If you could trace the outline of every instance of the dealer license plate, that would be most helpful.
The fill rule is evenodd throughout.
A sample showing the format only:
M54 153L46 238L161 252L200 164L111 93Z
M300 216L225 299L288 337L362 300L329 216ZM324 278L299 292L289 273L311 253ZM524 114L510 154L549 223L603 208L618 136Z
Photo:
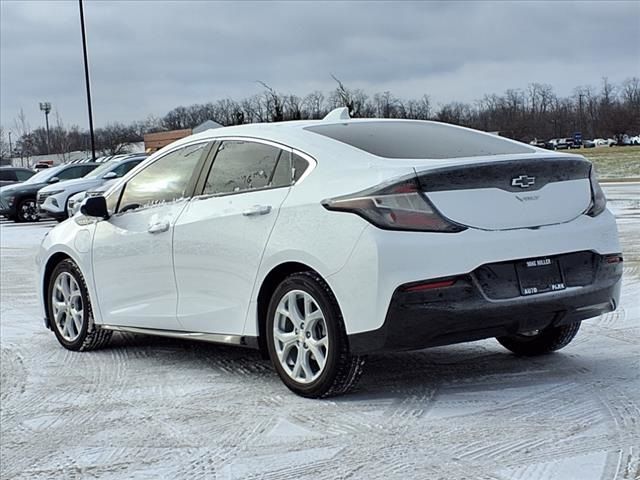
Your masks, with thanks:
M563 290L566 288L560 266L556 258L536 258L515 263L519 282L521 294L525 296L555 291Z

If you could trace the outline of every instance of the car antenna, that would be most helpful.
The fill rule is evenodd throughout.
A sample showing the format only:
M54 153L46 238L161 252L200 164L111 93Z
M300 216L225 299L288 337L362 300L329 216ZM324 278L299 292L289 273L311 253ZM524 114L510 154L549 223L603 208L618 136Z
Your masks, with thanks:
M348 107L340 107L334 109L327 114L323 119L323 121L327 121L346 120L350 119L349 111Z

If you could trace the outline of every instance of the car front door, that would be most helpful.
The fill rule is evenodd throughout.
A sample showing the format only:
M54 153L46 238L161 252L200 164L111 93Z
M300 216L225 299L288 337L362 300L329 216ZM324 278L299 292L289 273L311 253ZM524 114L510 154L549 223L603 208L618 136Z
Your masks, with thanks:
M172 246L173 228L175 221L191 197L209 143L204 142L178 148L160 157L140 171L116 191L111 193L107 199L108 206L113 206L115 213L107 220L97 222L93 243L93 269L98 302L103 322L109 325L175 330L181 329L176 317L177 296L173 269Z
M218 144L213 162L200 195L193 198L178 219L174 233L174 255L176 279L178 291L178 319L187 331L238 335L242 333L252 291L265 246L276 220L281 205L288 194L292 180L291 151L284 147L248 140L225 140Z

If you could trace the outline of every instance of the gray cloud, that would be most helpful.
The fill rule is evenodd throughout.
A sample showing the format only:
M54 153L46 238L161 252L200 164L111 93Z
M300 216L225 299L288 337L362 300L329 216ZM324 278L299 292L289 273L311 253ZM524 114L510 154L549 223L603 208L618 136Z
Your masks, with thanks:
M472 101L486 93L501 92L508 88L523 88L531 82L551 83L559 94L569 94L576 85L598 85L603 75L615 82L640 74L640 4L636 2L295 2L282 3L260 2L115 1L87 2L85 8L96 125L145 118L148 114L162 115L175 106L211 101L225 97L241 98L261 91L255 80L264 80L279 91L305 94L316 88L327 92L335 86L329 74L334 73L348 85L372 92L387 90L404 99L430 93L435 102ZM9 126L22 106L34 127L41 123L37 101L50 100L66 122L87 125L77 2L0 2L0 122Z

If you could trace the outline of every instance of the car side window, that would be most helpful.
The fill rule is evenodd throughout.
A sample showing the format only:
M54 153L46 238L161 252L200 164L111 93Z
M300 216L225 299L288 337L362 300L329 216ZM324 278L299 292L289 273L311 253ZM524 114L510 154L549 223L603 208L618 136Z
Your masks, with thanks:
M12 170L1 170L0 168L0 180L7 181L16 181L17 179L16 172Z
M79 170L78 175L76 178L83 177L88 173L95 169L98 165L82 165Z
M282 186L287 186L291 185L293 177L292 176L291 153L283 150L280 154L277 164L272 175L270 182L273 187Z
M294 172L293 173L293 178L294 182L297 182L309 167L309 162L300 156L294 153L292 156L292 164Z
M275 180L279 183L274 183L274 178L281 154L281 149L273 146L251 141L228 140L221 143L207 178L203 194L225 194L257 189L289 185L290 181L280 185L282 179L282 172ZM287 168L288 160L284 158L283 162L284 168Z
M62 180L69 180L73 178L77 178L82 176L82 173L80 169L82 167L68 167L70 168L66 168L60 172L55 176Z
M161 157L138 173L126 183L117 211L122 212L126 210L166 202L171 202L190 195L189 189L195 170L207 144L206 142L177 149Z
M32 176L34 175L34 172L30 171L22 170L21 170L14 171L18 181L22 182L27 180Z

